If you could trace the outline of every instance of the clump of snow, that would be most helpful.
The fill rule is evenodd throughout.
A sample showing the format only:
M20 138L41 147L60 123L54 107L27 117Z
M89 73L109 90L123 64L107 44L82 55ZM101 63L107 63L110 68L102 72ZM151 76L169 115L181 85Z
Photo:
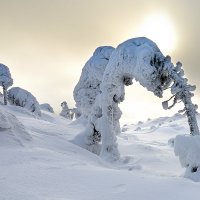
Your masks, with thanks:
M179 157L180 162L182 166L186 168L185 175L183 175L187 178L189 178L195 181L200 181L200 136L198 135L194 136L188 135L177 135L174 142L174 149L175 155Z
M8 99L10 104L18 106L23 107L32 112L36 115L39 116L41 116L41 113L39 104L37 100L31 93L26 90L23 89L19 87L14 87L9 90L8 91Z
M51 113L54 113L54 111L52 107L51 108L50 104L46 103L42 104L40 104L40 109L43 110L47 111Z
M104 72L114 48L110 46L103 46L97 48L90 59L87 62L83 68L80 79L76 86L75 85L74 94L74 99L76 103L76 106L81 113L82 114L87 118L89 115L91 111L91 109L95 101L97 96L100 92L100 84L101 84Z

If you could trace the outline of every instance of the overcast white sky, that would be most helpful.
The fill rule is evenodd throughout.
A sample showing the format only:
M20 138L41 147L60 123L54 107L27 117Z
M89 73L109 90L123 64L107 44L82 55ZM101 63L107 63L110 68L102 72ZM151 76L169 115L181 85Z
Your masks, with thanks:
M199 59L200 45L200 24L198 21L200 18L200 2L197 0L170 0L166 1L150 0L69 0L0 0L0 62L8 66L12 74L14 81L14 86L18 86L26 89L36 96L40 103L49 102L58 112L60 109L60 103L66 99L70 107L74 106L73 95L73 89L79 79L83 66L92 54L96 47L104 45L110 45L115 47L120 43L128 39L138 36L144 36L149 37L154 40L165 54L170 54L174 62L179 60L182 62L187 76L190 82L197 85L197 89L195 102L200 104L199 98L200 96L200 63ZM130 121L144 120L150 117L163 116L172 113L176 113L176 108L170 112L162 110L161 103L163 101L155 97L137 84L128 88L125 102L121 105L125 116Z

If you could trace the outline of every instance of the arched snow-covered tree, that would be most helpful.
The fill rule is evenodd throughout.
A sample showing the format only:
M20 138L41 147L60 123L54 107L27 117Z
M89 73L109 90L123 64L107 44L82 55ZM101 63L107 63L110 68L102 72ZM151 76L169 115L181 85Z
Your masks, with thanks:
M175 68L168 56L165 57L154 42L146 38L142 37L140 38L135 38L128 40L121 44L115 49L113 49L111 54L103 72L102 80L99 80L98 85L98 92L94 92L93 88L89 87L85 91L85 87L77 86L74 92L74 97L78 96L80 109L82 105L87 108L89 104L89 109L83 109L88 120L88 124L85 131L86 135L86 141L87 149L98 154L100 149L100 155L108 160L115 160L119 159L119 153L116 140L117 140L116 136L120 128L119 120L122 114L118 106L118 104L124 100L125 96L125 86L131 85L133 79L137 81L149 91L153 92L155 96L162 97L163 91L171 86L171 91L174 96L174 104L180 99L185 105L185 111L188 117L188 121L190 126L191 134L199 134L198 127L196 122L195 113L196 106L191 103L192 92L195 88L187 84L187 80L183 76L183 70L179 68L181 67L179 62ZM84 76L84 69L82 73L83 80L87 83L87 78L94 73L89 73L92 68L87 70ZM166 102L162 105L166 108L168 108L168 104ZM102 141L101 149L99 148L99 142ZM80 81L80 84L84 85L84 81ZM93 94L95 98L90 101ZM87 98L81 99L82 96ZM88 90L90 92L84 92Z
M15 105L18 106L23 107L39 116L41 116L41 113L39 104L37 100L31 93L26 90L23 89L19 87L14 87L9 90L8 91L8 100L11 105Z
M13 84L13 78L12 80L11 75L8 67L3 64L0 63L0 86L4 87L3 88L4 104L7 105L7 91L8 87L12 86Z
M124 100L125 92L124 87L132 84L132 79L139 81L141 85L145 87L150 91L151 91L157 96L161 97L163 90L167 84L164 76L163 65L165 58L155 43L146 38L134 38L123 43L115 49L111 47L110 51L109 58L105 60L104 67L98 80L98 90L94 90L89 83L89 87L82 87L86 83L94 82L94 74L93 70L94 66L90 65L90 59L86 64L83 70L79 83L81 86L76 86L73 96L77 98L76 92L79 91L79 95L80 103L75 99L78 105L89 109L83 109L83 113L88 117L89 122L86 131L87 135L86 144L91 152L98 152L99 147L98 143L102 140L101 156L107 159L115 160L119 158L119 154L116 141L116 135L120 130L119 120L121 116L121 112L118 106L118 104ZM95 59L94 55L91 59ZM81 88L80 92L77 88Z
M75 87L73 94L74 94L74 99L76 103L76 106L79 111L84 117L88 118L91 112L92 107L94 104L97 96L100 92L100 85L102 81L103 74L110 57L114 49L113 47L109 46L103 46L97 48L90 59L87 62L84 67L82 71L81 76L79 81Z
M121 116L121 112L118 106L118 104L124 100L125 96L125 86L128 86L132 84L132 80L134 79L140 83L144 87L148 90L152 92L158 97L162 97L163 90L167 87L170 81L167 77L164 68L165 58L157 46L154 42L146 38L135 38L126 41L118 46L113 52L105 70L101 86L102 93L100 98L102 113L101 123L102 145L101 151L100 155L108 160L115 160L119 159L119 153L116 141L116 132L115 127L119 125L119 120Z

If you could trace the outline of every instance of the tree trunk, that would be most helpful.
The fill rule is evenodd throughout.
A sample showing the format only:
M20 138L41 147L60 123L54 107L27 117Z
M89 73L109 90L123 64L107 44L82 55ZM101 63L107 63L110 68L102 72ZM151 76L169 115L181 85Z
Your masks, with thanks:
M4 101L4 105L7 105L7 89L3 84L3 91Z
M195 111L194 106L191 100L192 99L188 97L187 99L186 95L183 96L183 101L185 105L186 113L187 116L190 129L190 134L193 135L199 135L199 130L196 117L196 109Z

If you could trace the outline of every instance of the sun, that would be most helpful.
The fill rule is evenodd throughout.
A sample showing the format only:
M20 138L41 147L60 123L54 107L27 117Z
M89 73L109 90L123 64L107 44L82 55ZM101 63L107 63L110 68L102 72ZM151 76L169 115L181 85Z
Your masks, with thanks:
M152 40L157 44L161 51L167 54L171 53L175 50L177 42L177 40L175 28L170 18L164 15L159 14L157 15L151 15L145 18L141 24L136 31L136 35L139 36L143 36L148 38Z

